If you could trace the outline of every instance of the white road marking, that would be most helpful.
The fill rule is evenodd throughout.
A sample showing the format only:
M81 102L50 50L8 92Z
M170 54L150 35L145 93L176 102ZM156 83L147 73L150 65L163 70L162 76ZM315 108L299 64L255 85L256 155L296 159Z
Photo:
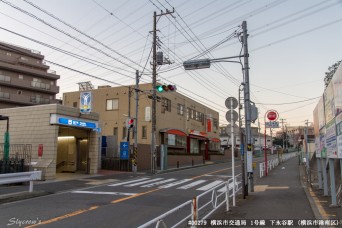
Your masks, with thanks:
M215 181L209 184L195 190L201 191L205 191L210 189L223 182L224 181L220 181L219 180Z
M172 179L167 179L162 181L156 182L141 186L139 187L151 187L162 184L176 180L177 179L170 178Z
M127 185L123 185L126 187L130 187L144 184L160 180L164 179L162 178L156 178L154 179L148 180L140 182Z
M73 191L70 193L76 193L91 194L106 195L119 195L130 196L138 194L136 193L131 193L115 192L110 192L94 191Z
M127 184L136 182L149 179L150 178L142 178L140 179L134 180L123 182L118 183L109 185L107 185L113 187L114 186L118 186Z
M169 188L174 186L179 185L192 180L193 179L182 179L184 180L175 181L177 182L170 183L166 185L161 186L158 188Z
M177 188L178 189L187 189L195 186L200 184L204 182L206 182L206 180L199 180L197 181L196 181L187 185Z

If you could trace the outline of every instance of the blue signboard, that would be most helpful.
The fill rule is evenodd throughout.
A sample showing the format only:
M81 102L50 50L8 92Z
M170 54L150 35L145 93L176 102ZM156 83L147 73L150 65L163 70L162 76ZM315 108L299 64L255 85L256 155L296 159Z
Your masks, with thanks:
M129 158L129 146L128 142L120 142L120 159L123 160L128 160Z
M86 128L95 129L97 128L96 123L83 121L76 120L65 118L59 117L58 119L58 123L60 124L69 125L77 127L82 127Z

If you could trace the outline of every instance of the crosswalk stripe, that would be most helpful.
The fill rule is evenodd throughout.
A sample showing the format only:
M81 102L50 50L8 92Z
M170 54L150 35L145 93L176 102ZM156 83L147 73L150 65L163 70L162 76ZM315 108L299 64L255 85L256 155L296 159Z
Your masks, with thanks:
M169 188L177 185L182 184L186 182L193 180L191 179L184 179L182 180L181 180L171 183L158 187L161 188Z
M201 191L205 191L210 189L219 184L223 182L224 181L217 180L213 182L200 188L199 188L195 190Z
M178 189L187 189L195 186L200 184L204 182L206 182L206 180L199 180L197 181L196 181L187 185L177 188Z
M123 185L126 187L131 187L144 184L160 180L164 179L162 178L156 178L154 179L148 180L140 182L127 185Z
M118 186L127 184L136 182L149 179L150 178L139 178L141 179L134 180L123 182L118 183L109 185L107 185L113 187L114 186Z
M172 179L168 179L156 182L141 186L139 187L151 187L162 184L176 180L177 179L170 178Z

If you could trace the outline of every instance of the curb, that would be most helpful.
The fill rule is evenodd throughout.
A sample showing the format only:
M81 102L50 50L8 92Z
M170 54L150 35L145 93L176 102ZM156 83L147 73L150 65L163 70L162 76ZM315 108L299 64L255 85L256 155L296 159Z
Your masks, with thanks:
M310 206L314 214L315 218L321 220L325 218L321 213L318 207L318 206L314 200L309 192L309 190L305 183L304 184L303 179L304 173L303 175L302 165L299 165L299 171L300 175L299 176L302 187L304 190L307 198L310 204Z
M21 200L33 198L48 195L53 193L51 193L43 191L38 191L30 192L24 191L26 192L22 192L12 193L8 194L0 195L0 204L2 204L16 201Z

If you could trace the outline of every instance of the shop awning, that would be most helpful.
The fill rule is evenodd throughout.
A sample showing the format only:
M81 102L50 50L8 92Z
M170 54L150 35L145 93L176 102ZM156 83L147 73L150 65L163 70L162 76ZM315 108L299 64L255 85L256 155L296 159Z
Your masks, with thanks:
M218 138L210 138L210 141L216 142L220 142L222 141Z
M186 136L188 135L184 132L178 129L167 128L165 129L161 129L160 132L164 132L165 133L177 135L182 136Z

